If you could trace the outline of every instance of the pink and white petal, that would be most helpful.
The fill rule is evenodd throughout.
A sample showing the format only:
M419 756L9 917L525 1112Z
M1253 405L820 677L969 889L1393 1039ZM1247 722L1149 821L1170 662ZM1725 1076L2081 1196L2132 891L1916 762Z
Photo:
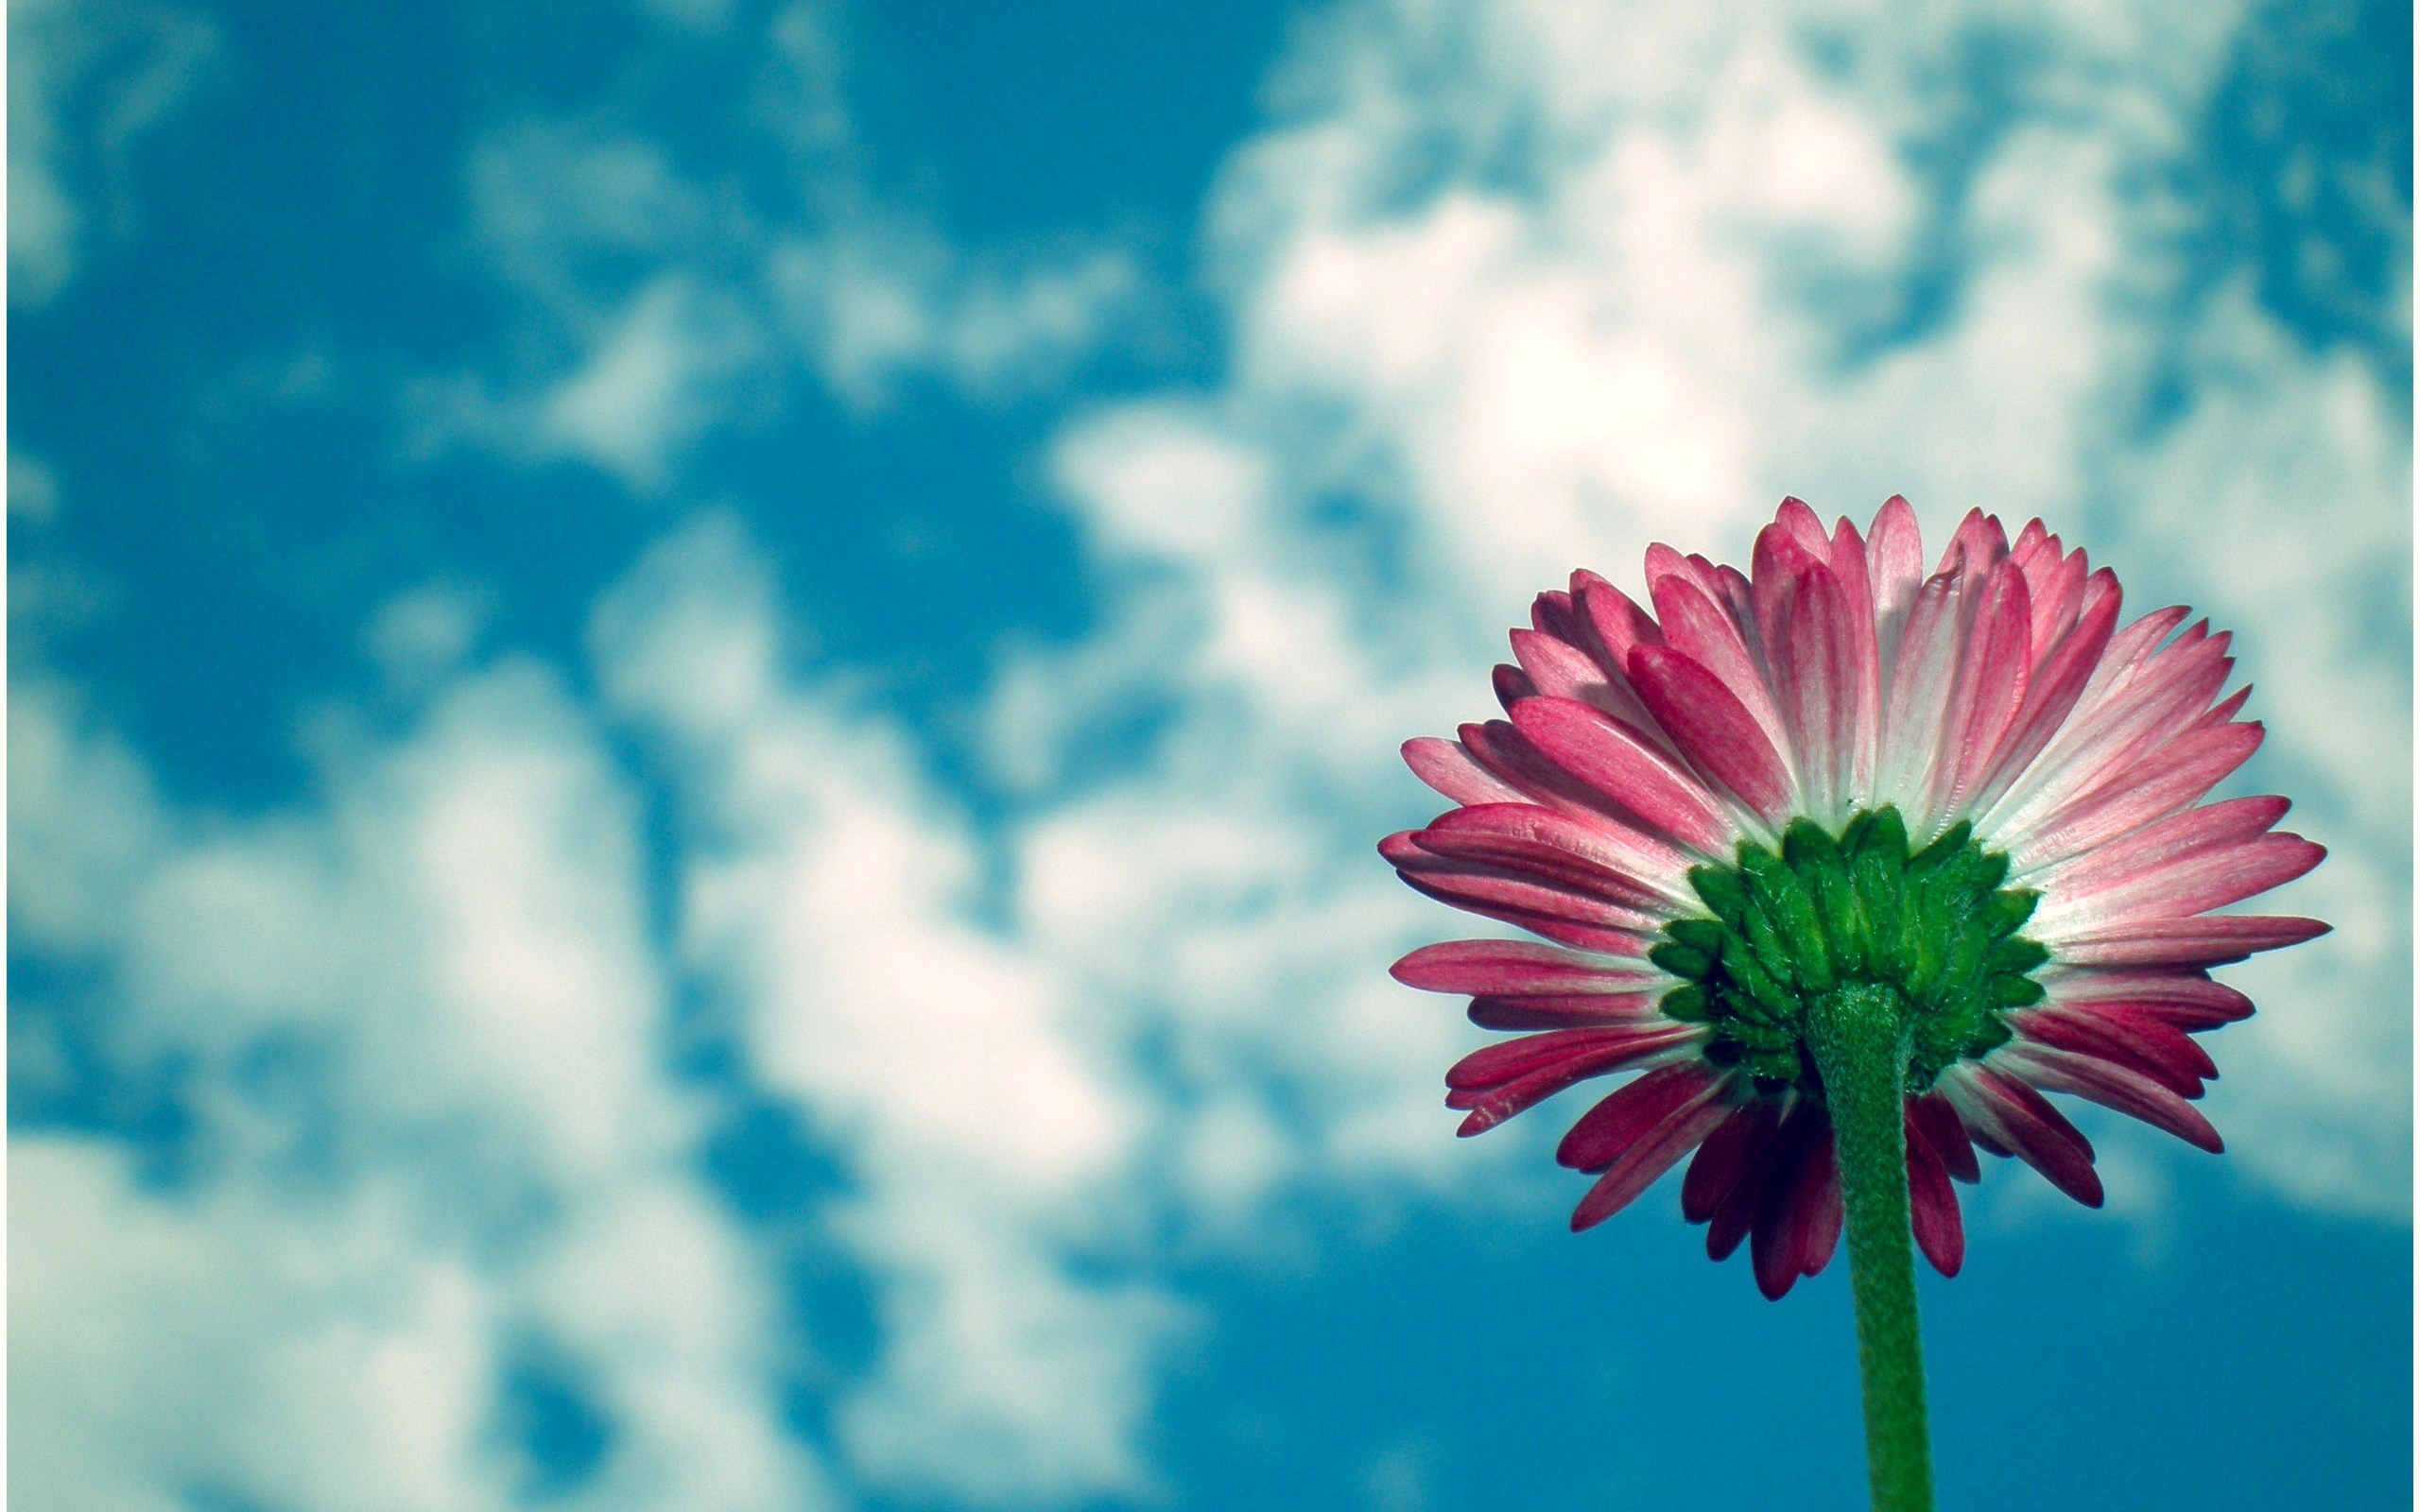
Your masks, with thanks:
M2103 967L2183 966L2204 968L2244 959L2257 952L2281 948L2326 934L2332 926L2316 919L2284 916L2228 915L2132 923L2061 941L2054 958L2079 965Z
M2076 622L2046 655L2027 687L2023 704L1978 787L1971 807L1979 816L1979 830L1996 833L1998 814L2010 793L2056 737L2081 699L2113 636L2121 601L2116 577L2104 569L2088 579Z
M2133 1070L2092 1057L2038 1045L2013 1043L1993 1054L1992 1064L2040 1088L2075 1094L2145 1122L2211 1153L2222 1153L2223 1141L2205 1117L2177 1093Z
M2104 1195L2094 1167L2090 1143L2033 1088L2022 1080L1976 1062L1961 1062L1945 1073L1939 1085L1945 1091L1973 1136L2009 1151L2033 1167L2062 1192L2087 1207L2100 1207Z
M1559 765L1512 722L1499 720L1460 727L1460 740L1485 770L1534 800L1588 823L1603 823L1661 837L1681 838L1627 801ZM1617 737L1653 752L1650 758L1703 795L1703 803L1729 826L1728 807L1713 797L1665 745L1660 731L1651 740L1638 730L1615 720ZM1525 716L1534 724L1552 719L1535 708ZM1719 852L1728 856L1730 841L1725 840Z
M1867 534L1866 550L1869 581L1875 606L1881 686L1887 690L1899 655L1903 629L1926 578L1920 530L1912 509L1902 496L1893 495L1878 511Z
M1846 594L1823 560L1778 524L1767 527L1756 542L1754 594L1759 627L1771 660L1777 700L1798 780L1799 811L1832 824L1843 817L1853 755L1858 733L1857 650Z
M1541 1071L1581 1061L1595 1063L1607 1055L1625 1056L1650 1052L1671 1042L1673 1030L1686 1031L1690 1026L1668 1021L1605 1027L1564 1029L1527 1035L1487 1045L1463 1057L1445 1072L1445 1084L1453 1091L1482 1091L1509 1084Z
M1816 512L1803 501L1793 496L1786 496L1777 510L1775 524L1817 559L1825 558L1830 545L1829 536Z
M1642 990L1666 991L1679 980L1641 961L1613 961L1528 941L1502 939L1472 939L1434 943L1407 954L1390 971L1398 982L1417 989L1456 994L1504 995L1627 994Z
M1962 579L1939 575L1922 584L1903 627L1882 717L1880 754L1876 774L1876 797L1879 802L1897 804L1911 820L1921 815L1941 745L1943 716L1952 694L1961 647Z
M2027 933L2045 943L2117 924L2191 916L2241 902L2304 875L2325 858L2325 849L2297 835L2279 832L2209 848L2109 878L2094 885L2062 887L2047 895Z
M1832 541L1830 564L1843 595L1855 678L1853 696L1848 701L1854 731L1849 766L1849 793L1870 794L1878 754L1882 680L1878 630L1865 544L1845 517L1839 522Z
M1606 1170L1622 1153L1667 1120L1719 1094L1729 1082L1731 1073L1717 1071L1696 1059L1654 1068L1603 1098L1573 1125L1557 1147L1557 1162L1571 1169L1593 1173Z
M1906 1132L1907 1166L1912 1228L1918 1246L1940 1274L1954 1278L1962 1263L1963 1244L1962 1222L1953 1183L1940 1154L1917 1125L1911 1106Z
M1985 515L1980 508L1971 508L1961 523L1935 569L1936 575L1962 570L1978 580L1993 572L2009 554L2009 545L2003 526L1996 516Z
M2259 723L2222 724L2192 731L2146 754L2142 759L2104 779L2073 801L2008 834L2008 852L2014 871L2023 875L2112 841L2191 806L2251 757L2266 735Z
M1515 655L1538 696L1567 697L1589 704L1645 733L1653 731L1655 726L1623 671L1603 669L1590 653L1579 645L1537 631L1515 629L1511 637Z
M1525 701L1514 712L1514 726L1522 736L1553 765L1660 832L1705 855L1726 858L1740 831L1723 804L1700 780L1632 730L1587 705L1565 699L1539 698ZM1634 659L1668 654L1658 647L1634 649Z
M1643 646L1634 650L1630 672L1647 705L1693 765L1736 796L1752 812L1777 828L1790 816L1793 783L1789 770L1759 723L1719 677L1692 658L1668 646Z
M2290 801L2280 797L2261 796L2233 799L2191 808L2059 863L2040 868L2028 879L2029 885L2047 892L2068 889L2088 890L2126 875L2149 869L2178 857L2265 833L2290 811Z
M1989 765L2021 705L2033 661L2030 640L2031 604L2023 573L2005 563L1980 581L1979 595L1942 727L1941 751L1931 775L1924 828L1929 833L1955 820L1988 772Z
M1687 1155L1728 1116L1729 1109L1720 1099L1721 1085L1718 1082L1702 1100L1682 1108L1629 1145L1602 1173L1576 1207L1570 1222L1574 1232L1595 1226L1627 1206Z
M1421 781L1444 797L1465 805L1522 801L1527 795L1490 772L1460 742L1437 737L1419 737L1405 743L1401 752L1407 765Z

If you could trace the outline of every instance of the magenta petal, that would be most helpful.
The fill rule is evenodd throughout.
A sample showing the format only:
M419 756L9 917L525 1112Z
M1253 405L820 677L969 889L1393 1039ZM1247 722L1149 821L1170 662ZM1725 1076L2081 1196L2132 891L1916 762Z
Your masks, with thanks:
M1713 1094L1726 1076L1701 1064L1684 1063L1655 1068L1609 1094L1582 1117L1564 1136L1558 1148L1557 1160L1565 1167L1585 1172L1602 1172L1634 1143L1668 1118Z
M1466 1012L1471 1022L1479 1027L1496 1030L1522 1031L1613 1026L1652 1021L1665 1022L1655 1006L1662 994L1659 990L1632 993L1473 997Z
M2008 1014L2007 1022L2028 1042L2094 1057L2132 1069L2186 1098L2201 1096L2204 1081L2216 1076L2216 1068L2205 1052L2182 1030L2150 1018L2119 1010L2089 1013L2070 1008L2041 1008Z
M1632 653L1631 676L1648 708L1698 767L1734 792L1753 810L1777 825L1789 817L1791 785L1789 773L1761 727L1721 679L1691 658L1667 646L1641 646Z
M1460 1137L1473 1137L1582 1080L1603 1075L1691 1041L1703 1033L1693 1026L1666 1022L1657 1026L1624 1028L1589 1047L1537 1060L1532 1068L1492 1086L1458 1087L1446 1099L1447 1108L1468 1113L1458 1129ZM1468 1076L1468 1057L1454 1070Z
M1812 1177L1811 1211L1805 1216L1807 1226L1801 1243L1800 1273L1809 1277L1820 1274L1835 1254L1843 1227L1844 1206L1836 1139L1823 1141L1817 1148L1818 1175Z
M1937 1090L1908 1100L1910 1126L1920 1132L1953 1178L1970 1183L1979 1182L1980 1170L1968 1131L1949 1099Z
M1751 1256L1759 1288L1769 1299L1780 1299L1805 1272L1805 1263L1819 1222L1818 1207L1832 1143L1832 1129L1822 1108L1810 1104L1803 1106L1792 1122L1791 1138L1776 1155L1762 1195L1751 1240Z
M2244 959L2254 953L2285 947L2326 934L2332 926L2319 920L2287 916L2210 916L2192 919L2132 923L2061 941L2057 949L2058 960L2083 966L2211 966Z
M2100 1207L2104 1199L2090 1143L2071 1123L2025 1081L1978 1063L1968 1062L1951 1068L1942 1080L1973 1133L2004 1147L2037 1170L2059 1190L2087 1207Z
M1520 734L1560 769L1594 788L1652 827L1703 852L1722 856L1737 833L1716 800L1698 781L1634 731L1589 706L1573 700L1543 697L1524 701L1514 712L1513 722ZM1659 648L1640 647L1634 657L1658 654Z
M1525 940L1476 939L1431 944L1408 954L1390 970L1397 981L1415 988L1439 992L1478 994L1561 994L1626 993L1671 982L1668 974L1639 963L1612 963Z
M1963 1245L1962 1223L1958 1199L1948 1172L1936 1149L1918 1125L1912 1099L1907 1122L1907 1162L1912 1230L1919 1247L1940 1275L1955 1277L1962 1263Z
M1684 1107L1633 1143L1605 1169L1574 1211L1569 1224L1578 1232L1604 1220L1633 1201L1700 1143L1729 1113L1714 1094L1720 1090L1720 1083L1708 1090L1703 1100Z
M1743 1175L1762 1159L1779 1125L1779 1103L1775 1098L1761 1097L1730 1112L1726 1121L1710 1134L1699 1148L1685 1179L1681 1196L1683 1216L1689 1223L1707 1223Z
M1408 766L1427 785L1444 797L1465 805L1518 801L1525 797L1520 791L1486 770L1460 742L1434 737L1421 737L1407 742L1401 751Z
M2213 1154L2223 1151L2222 1139L2204 1116L2178 1094L2136 1072L2097 1057L2038 1045L2017 1043L1995 1054L1994 1062L2038 1087L2080 1096L2148 1123Z
M2097 1012L2117 1005L2148 1013L2161 1022L2187 1030L2199 1030L2242 1021L2255 1011L2245 994L2211 979L2201 970L2089 971L2053 980L2049 988L2053 1005Z

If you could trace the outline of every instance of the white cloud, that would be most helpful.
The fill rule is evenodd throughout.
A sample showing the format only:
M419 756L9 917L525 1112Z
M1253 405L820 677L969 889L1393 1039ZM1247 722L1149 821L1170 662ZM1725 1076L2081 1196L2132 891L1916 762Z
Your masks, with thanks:
M729 520L706 518L656 547L600 605L595 638L609 701L666 747L671 785L688 820L680 909L683 958L733 1006L752 1074L840 1152L856 1182L833 1227L869 1267L884 1331L872 1378L844 1394L838 1412L841 1442L858 1474L879 1484L989 1503L1142 1491L1150 1482L1134 1436L1149 1414L1151 1364L1182 1315L1176 1304L1118 1258L1136 1212L1135 1164L1153 1109L1052 966L981 920L980 855L965 825L930 788L902 735L840 695L783 677L770 581L759 558ZM1088 1254L1112 1279L1079 1280L1073 1267Z

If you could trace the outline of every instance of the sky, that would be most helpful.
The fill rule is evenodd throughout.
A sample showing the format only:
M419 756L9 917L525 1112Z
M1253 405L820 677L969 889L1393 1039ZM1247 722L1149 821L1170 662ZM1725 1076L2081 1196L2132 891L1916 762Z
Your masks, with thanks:
M1488 671L1533 594L1584 563L1634 589L1651 540L1736 561L1784 493L1858 519L1903 491L1936 542L1969 507L2047 522L2120 574L2133 610L2187 602L2228 629L2269 743L2229 790L2286 793L2331 859L2273 902L2336 933L2225 972L2262 1010L2213 1039L2218 1159L2084 1108L2111 1196L2089 1213L2005 1164L1972 1196L1965 1272L1922 1288L1944 1506L2408 1507L2411 1489L2411 19L2387 3L1228 5L718 3L356 7L15 0L9 12L9 1488L30 1510L824 1509L1841 1505L1864 1495L1844 1265L1767 1304L1738 1263L1708 1264L1668 1184L1601 1228L1571 1236L1555 1109L1459 1143L1441 1074L1484 1036L1384 971L1406 948L1470 931L1392 879L1373 843L1435 810L1395 747L1489 711Z

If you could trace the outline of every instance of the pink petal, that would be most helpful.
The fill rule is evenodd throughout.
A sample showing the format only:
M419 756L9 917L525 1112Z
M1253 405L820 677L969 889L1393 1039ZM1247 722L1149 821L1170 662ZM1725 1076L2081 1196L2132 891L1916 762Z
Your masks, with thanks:
M1942 718L1952 695L1959 650L1961 578L1937 575L1921 585L1902 628L1884 708L1876 792L1880 800L1901 802L1912 826L1922 821L1919 799L1927 789L1933 764L1939 754Z
M1717 1095L1722 1085L1720 1081L1709 1088L1702 1100L1683 1108L1634 1143L1606 1168L1581 1201L1570 1219L1575 1232L1594 1226L1627 1206L1693 1149L1729 1115L1729 1109Z
M1714 798L1696 779L1631 730L1586 705L1565 699L1537 698L1525 701L1514 711L1514 724L1522 735L1553 765L1649 825L1706 854L1724 857L1737 832ZM1663 654L1658 647L1640 647L1634 658Z
M1782 501L1776 515L1775 524L1788 534L1811 555L1821 560L1826 557L1830 543L1828 535L1815 510L1794 496L1788 496Z
M1582 820L1529 803L1475 805L1440 816L1423 834L1423 844L1433 850L1442 842L1458 843L1497 837L1519 844L1502 851L1506 865L1533 847L1546 847L1602 874L1627 879L1632 889L1697 910L1699 903L1685 878L1691 859L1664 839L1603 819ZM1468 850L1474 858L1484 858L1482 850Z
M1992 823L2004 798L2056 736L2081 700L2108 646L2122 601L2116 576L2104 569L2087 580L2076 623L2048 652L2026 688L2024 702L1978 788L1971 807Z
M1556 1152L1559 1164L1584 1172L1603 1172L1634 1143L1667 1120L1715 1094L1728 1081L1728 1074L1716 1072L1698 1060L1657 1067L1611 1093L1583 1115L1564 1137Z
M1694 661L1720 681L1772 745L1783 742L1782 724L1763 671L1746 638L1754 625L1751 616L1744 627L1698 588L1676 574L1650 581L1667 647ZM1640 648L1634 648L1631 675L1634 683L1639 679L1634 663Z
M1533 630L1513 630L1511 637L1514 651L1537 696L1566 697L1589 704L1625 722L1644 729L1652 723L1625 674L1608 671L1580 646Z
M1667 911L1642 909L1594 882L1464 861L1429 850L1423 838L1428 832L1407 832L1382 839L1379 849L1409 886L1457 906L1547 934L1550 937L1589 949L1612 949L1617 954L1637 954L1622 944L1602 946L1539 928L1540 919L1599 931L1618 931L1651 935L1663 926Z
M1645 702L1662 726L1700 768L1739 797L1750 808L1777 825L1789 817L1791 789L1789 772L1760 726L1720 678L1689 657L1668 647L1642 646L1633 652L1630 673Z
M1493 670L1493 686L1500 705L1508 713L1522 700L1535 696L1537 691L1528 675L1515 665L1498 664Z
M2205 1117L2177 1093L2133 1070L2089 1056L2019 1041L1994 1053L1993 1063L2039 1087L2081 1096L2138 1119L2212 1153L2222 1152L2222 1140Z
M2148 971L2091 970L2069 971L2054 968L2047 981L2054 1006L2101 1014L2118 1008L2144 1014L2185 1030L2204 1029L2241 1021L2254 1012L2250 1000L2236 989L2213 981L2203 971Z
M1527 941L1497 939L1473 939L1432 944L1410 952L1390 970L1396 980L1417 989L1458 994L1626 994L1650 987L1661 991L1674 980L1661 971L1634 961L1612 962Z
M1524 795L1520 791L1489 772L1459 742L1434 737L1419 737L1407 742L1401 750L1407 765L1426 784L1444 797L1463 804L1480 804L1521 800Z

